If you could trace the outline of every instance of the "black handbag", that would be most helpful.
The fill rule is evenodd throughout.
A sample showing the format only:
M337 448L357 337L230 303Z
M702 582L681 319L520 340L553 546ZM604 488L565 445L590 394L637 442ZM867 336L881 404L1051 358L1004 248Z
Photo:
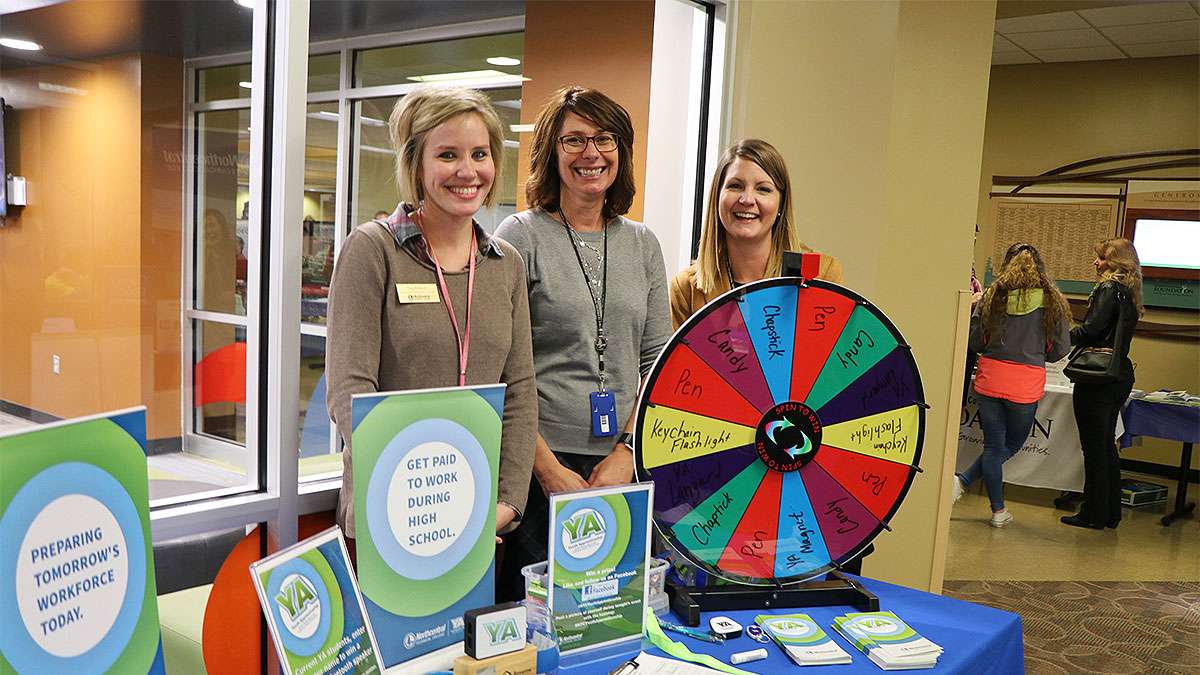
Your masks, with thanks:
M1086 347L1078 346L1073 349L1063 370L1064 375L1075 384L1107 384L1121 379L1122 357L1118 356L1114 348L1102 347ZM1124 325L1118 313L1113 346L1123 345ZM1124 298L1122 293L1118 292L1119 311Z

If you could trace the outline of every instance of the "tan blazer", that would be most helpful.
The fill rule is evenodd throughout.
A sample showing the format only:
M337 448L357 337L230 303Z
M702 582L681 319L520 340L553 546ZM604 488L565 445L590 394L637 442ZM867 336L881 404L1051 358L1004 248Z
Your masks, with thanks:
M695 280L696 267L694 263L676 274L669 284L669 296L673 327L676 331L693 314L709 302L730 289L727 283L715 288L708 294L703 293L696 285ZM841 264L835 257L822 253L817 279L839 284L843 283L843 270Z

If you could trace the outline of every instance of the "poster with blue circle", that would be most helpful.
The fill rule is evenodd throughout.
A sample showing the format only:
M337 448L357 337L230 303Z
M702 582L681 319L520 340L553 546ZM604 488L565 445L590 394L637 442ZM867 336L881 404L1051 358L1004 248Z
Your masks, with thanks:
M623 641L640 639L643 631L644 608L648 601L648 571L651 506L653 502L653 482L550 495L549 509L551 514L548 553L548 599L562 653L601 647Z
M352 400L352 458L357 555L359 582L385 663L389 667L463 640L463 612L494 603L495 513L505 384L357 395Z
M145 408L137 408L32 427L0 435L0 542L0 621L0 673L165 673L157 606L152 543L149 522Z
M382 673L384 669L375 637L353 574L346 547L339 528L333 527L250 565L252 579L283 669L288 674L344 673L348 675L370 675Z

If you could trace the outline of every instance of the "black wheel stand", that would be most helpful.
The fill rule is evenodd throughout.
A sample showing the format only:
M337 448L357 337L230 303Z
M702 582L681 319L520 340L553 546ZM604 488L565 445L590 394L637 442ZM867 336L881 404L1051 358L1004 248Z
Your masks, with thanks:
M701 612L766 608L847 605L852 606L861 611L878 611L880 607L878 598L853 580L837 571L830 571L824 580L815 580L774 587L751 587L735 585L707 587L687 587L668 584L667 589L671 609L687 626L699 626Z

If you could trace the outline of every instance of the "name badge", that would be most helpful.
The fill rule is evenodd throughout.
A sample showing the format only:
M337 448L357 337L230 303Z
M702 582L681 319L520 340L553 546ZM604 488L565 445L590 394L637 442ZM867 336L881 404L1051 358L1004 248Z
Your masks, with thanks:
M426 283L416 283L412 284L400 283L396 283L396 290L399 302L403 304L418 303L435 303L440 302L440 298L438 288L436 284Z
M615 398L610 391L605 390L589 393L592 422L592 435L596 437L608 437L617 435L617 423L615 405Z

